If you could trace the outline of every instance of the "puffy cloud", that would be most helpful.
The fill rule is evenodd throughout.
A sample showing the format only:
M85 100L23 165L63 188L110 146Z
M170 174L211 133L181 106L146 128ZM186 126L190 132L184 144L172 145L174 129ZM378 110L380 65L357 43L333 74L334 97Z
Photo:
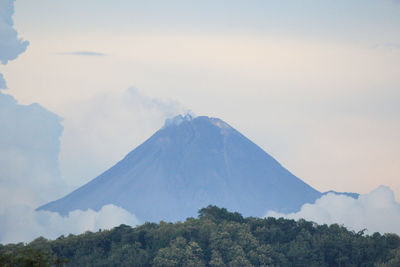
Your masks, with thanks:
M107 205L97 212L90 210L85 211L77 210L71 212L64 217L56 213L45 211L34 211L31 207L23 206L16 206L10 207L0 213L0 243L7 244L5 243L29 242L40 236L50 239L55 239L61 235L78 234L88 231L97 231L100 229L108 229L121 224L126 224L134 226L140 223L134 215L119 207L112 205Z
M343 195L338 195L331 193L320 198L313 204L305 204L298 213L285 214L269 211L265 217L283 217L293 219L298 219L302 218L313 221L320 224L331 224L335 223L342 224L352 230L358 231L366 229L370 235L375 232L386 233L395 233L400 234L400 203L396 202L393 191L389 187L381 186L367 194L361 195L356 199Z
M45 211L35 211L35 207L62 196L66 193L67 188L60 176L58 157L60 149L60 139L63 129L61 122L61 118L37 104L27 105L21 105L11 96L0 93L0 226L0 243L21 242L28 242L40 236L48 238L54 238L71 233L78 234L88 230L93 231L110 228L122 224L135 225L139 223L136 217L124 209L111 205L104 206L100 211L96 212L92 210L84 211L77 210L72 212L64 218L57 213Z
M60 196L64 191L65 186L60 177L58 162L58 157L60 145L60 138L63 128L61 124L61 118L37 104L27 105L20 105L12 96L0 93L0 203L0 211L11 204L39 205Z
M12 17L14 13L14 0L0 0L0 62L3 64L7 64L9 60L17 59L18 55L24 52L29 44L29 42L25 41L18 37L18 33L13 27L13 22Z
M14 13L14 0L0 0L0 63L4 65L8 63L9 60L12 60L18 57L18 55L24 52L29 44L29 41L24 41L18 37L18 33L13 27L13 23L12 16ZM4 77L0 72L0 90L4 89L8 89Z

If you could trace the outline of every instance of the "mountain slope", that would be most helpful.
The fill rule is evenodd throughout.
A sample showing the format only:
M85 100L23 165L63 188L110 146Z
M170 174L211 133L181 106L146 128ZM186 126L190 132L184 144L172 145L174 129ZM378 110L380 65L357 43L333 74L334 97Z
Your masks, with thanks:
M220 119L205 117L197 117L193 119L188 115L184 117L179 116L170 121L163 127L114 166L93 180L64 197L40 207L39 209L54 211L64 214L76 209L85 210L89 208L99 210L103 205L114 204L122 207L133 213L143 221L156 221L163 220L172 221L181 220L189 216L195 216L198 209L211 204L238 211L246 216L263 216L268 209L283 212L295 212L305 203L314 202L321 194L285 169L274 159L259 147Z

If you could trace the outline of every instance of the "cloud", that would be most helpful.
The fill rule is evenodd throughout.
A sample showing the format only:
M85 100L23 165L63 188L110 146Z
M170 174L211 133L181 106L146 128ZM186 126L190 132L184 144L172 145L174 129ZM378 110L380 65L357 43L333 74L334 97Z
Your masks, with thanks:
M61 144L60 165L63 178L73 186L80 186L109 168L137 146L148 138L157 130L163 126L165 119L187 111L178 102L150 97L133 87L121 92L111 91L98 94L92 98L72 103L66 110L63 123L65 128Z
M7 244L5 243L29 242L40 236L50 239L54 239L62 235L75 234L79 234L88 231L97 231L100 229L108 229L123 224L134 226L138 225L139 221L134 215L119 207L112 205L105 205L97 212L90 209L86 211L76 210L69 213L68 216L63 217L57 213L46 211L36 211L30 207L24 206L13 206L0 213L0 243Z
M134 215L123 209L112 205L104 206L98 213L92 210L84 211L77 210L64 217L56 213L45 211L34 211L38 206L63 196L68 188L60 176L58 156L60 149L60 137L63 130L60 117L37 104L27 105L20 105L12 96L0 93L0 225L0 243L21 242L28 242L40 236L53 239L63 234L66 235L70 233L78 234L88 230L93 231L100 229L107 229L122 224L136 225L140 222ZM79 155L81 149L77 147ZM151 105L151 101L145 105Z
M8 89L6 83L6 82L2 74L0 72L0 89Z
M17 58L19 54L23 53L26 49L29 44L29 41L24 41L20 38L18 38L18 33L13 27L13 23L12 16L14 13L14 0L0 0L0 63L4 65L9 61ZM0 90L4 89L8 89L4 77L0 72Z
M20 105L12 96L0 93L0 207L0 211L9 205L14 204L39 205L63 194L65 185L61 179L58 162L58 157L60 146L60 139L63 129L61 122L61 118L37 104L27 105Z
M67 188L60 176L59 164L60 138L63 130L60 117L44 108L40 104L20 105L12 96L0 93L0 239L0 243L21 242L28 242L40 236L52 238L71 233L77 234L88 230L93 231L110 228L122 224L135 225L139 223L136 217L123 209L112 205L104 206L98 213L92 210L84 211L76 210L63 217L56 213L45 211L35 211L36 207L64 195ZM30 42L19 39L17 33L13 26L14 0L0 0L0 63L5 65L25 51ZM82 51L69 53L74 55L95 56L105 56L100 53ZM6 81L0 72L0 89L7 89Z
M68 52L60 53L60 55L69 55L86 56L106 56L106 54L97 52L89 51L76 51L72 52Z
M14 13L14 0L0 0L0 62L5 65L9 60L13 60L17 58L19 54L23 53L26 49L30 42L25 41L18 37L18 33L13 27L13 23L12 16Z
M343 195L336 195L331 193L320 198L313 204L305 204L298 213L284 214L271 211L266 214L266 217L283 217L293 219L298 219L302 218L313 221L320 224L334 224L332 223L342 224L352 230L359 231L366 229L370 235L375 232L386 233L393 233L400 234L400 203L396 202L393 191L389 187L381 186L367 194L360 195L358 199L354 199Z
M37 104L20 105L12 96L0 93L0 211L11 205L23 204L28 205L37 205L47 202L62 193L65 186L60 177L58 162L58 157L60 146L60 139L63 129L61 122L61 118ZM29 43L18 38L17 33L13 26L14 0L0 0L0 61L3 65L14 59L21 53L25 51ZM7 89L6 81L0 72L0 89Z

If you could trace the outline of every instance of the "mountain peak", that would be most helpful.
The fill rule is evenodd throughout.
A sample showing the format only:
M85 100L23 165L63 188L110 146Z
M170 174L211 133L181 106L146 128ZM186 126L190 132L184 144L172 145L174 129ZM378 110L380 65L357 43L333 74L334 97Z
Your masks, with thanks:
M169 126L172 125L176 125L176 126L181 124L182 122L187 121L191 121L191 120L196 117L192 115L188 113L187 114L183 116L180 114L172 118L167 118L165 121L164 128Z
M171 118L167 118L163 127L161 128L166 128L172 125L178 126L184 122L189 122L198 120L207 121L215 126L216 126L222 130L226 130L233 129L231 126L222 120L218 118L216 118L205 116L200 116L198 117L192 114L187 113L184 116L180 114L176 116Z
M63 198L44 205L38 209L54 211L64 214L76 209L84 210L89 209L99 210L104 205L113 204L128 210L144 221L157 221L162 220L175 221L196 215L198 209L211 204L238 211L247 216L264 216L269 209L281 212L297 212L303 204L313 202L322 195L288 171L263 150L221 119L204 116L194 117L189 114L169 118L163 127L114 166L93 180Z

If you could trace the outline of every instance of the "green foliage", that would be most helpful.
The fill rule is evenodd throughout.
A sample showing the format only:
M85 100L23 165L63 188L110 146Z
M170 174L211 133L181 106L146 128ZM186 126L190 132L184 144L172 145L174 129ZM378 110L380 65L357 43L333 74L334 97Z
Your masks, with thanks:
M203 256L202 250L196 242L187 242L187 240L182 237L177 237L175 240L171 241L170 245L166 247L159 250L156 255L153 262L154 266L163 266L167 267L174 266L200 266L198 267L205 266L202 260Z
M319 225L303 220L298 221L272 218L244 218L238 213L232 213L223 208L210 206L200 210L198 219L190 218L183 223L146 223L135 228L125 225L121 225L113 229L95 233L89 232L79 235L62 236L52 241L40 237L28 244L18 244L0 245L0 266L210 266L214 267L221 266L400 266L400 237L394 234L380 234L366 235L363 231L356 233L336 224L330 225Z
M29 267L33 266L36 267L59 266L63 266L67 261L52 255L52 253L46 246L45 242L40 242L43 240L36 240L32 241L30 245L26 246L21 243L14 245L0 246L0 266L8 266ZM44 240L44 238L39 238Z

